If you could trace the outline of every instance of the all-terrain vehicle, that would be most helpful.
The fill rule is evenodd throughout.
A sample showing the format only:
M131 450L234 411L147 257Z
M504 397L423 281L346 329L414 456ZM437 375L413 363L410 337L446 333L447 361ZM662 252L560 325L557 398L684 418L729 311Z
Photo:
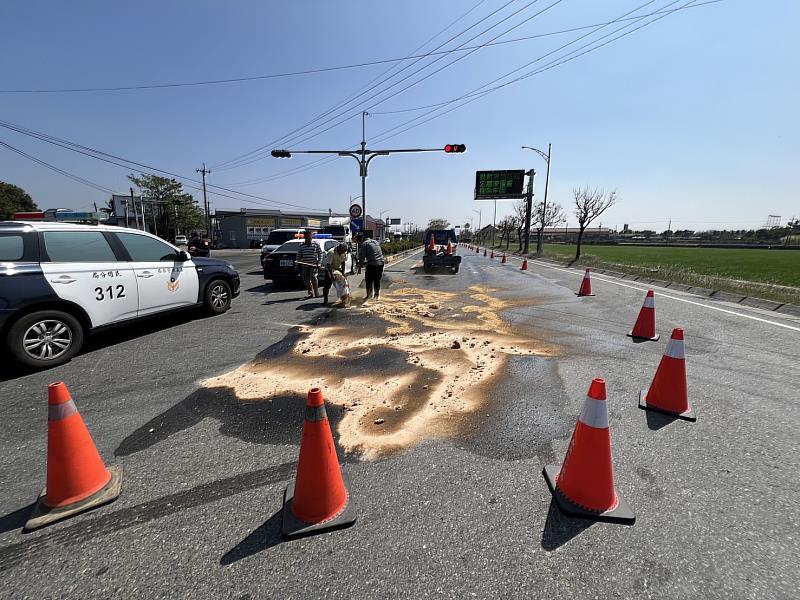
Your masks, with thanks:
M437 267L449 269L454 273L458 273L462 257L456 254L457 244L456 234L454 229L447 230L427 230L425 237L425 250L423 258L424 271L427 273L433 272Z

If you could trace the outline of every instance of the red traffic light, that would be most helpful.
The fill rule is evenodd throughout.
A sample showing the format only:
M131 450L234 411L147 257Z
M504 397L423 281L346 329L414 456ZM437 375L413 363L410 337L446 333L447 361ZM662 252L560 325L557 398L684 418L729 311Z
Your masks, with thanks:
M466 146L463 144L447 144L444 148L444 153L462 153L466 151Z
M289 151L285 150L280 150L276 149L271 151L271 155L275 158L291 158L291 154Z

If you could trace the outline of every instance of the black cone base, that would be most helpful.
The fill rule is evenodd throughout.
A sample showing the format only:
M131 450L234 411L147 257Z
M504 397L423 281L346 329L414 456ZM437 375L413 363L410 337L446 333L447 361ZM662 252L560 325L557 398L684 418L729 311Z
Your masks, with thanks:
M106 485L91 496L83 500L67 506L55 508L49 507L43 502L46 495L46 489L42 491L32 512L23 529L26 532L34 530L111 502L117 499L121 493L123 469L121 465L114 465L107 468L111 475L111 479Z
M573 503L560 492L556 487L556 477L560 470L560 466L552 465L548 465L543 470L543 475L552 494L560 510L567 515L591 520L631 525L635 523L635 515L627 503L618 490L615 490L618 498L618 506L613 510L600 513L588 510Z
M644 341L658 341L660 337L660 336L661 335L657 334L653 337L646 337L634 336L631 331L627 334L627 337L630 337L635 340Z
M646 401L646 390L640 391L639 408L652 411L657 412L677 418L693 422L697 421L694 409L690 406L689 410L683 413L674 413L653 405L649 405Z
M308 536L332 530L346 528L356 523L356 516L352 506L352 498L349 493L350 487L349 477L343 472L344 487L348 492L347 502L341 513L331 520L322 523L310 524L297 518L292 511L292 502L294 494L294 481L285 489L282 513L282 526L281 531L284 539L294 539Z

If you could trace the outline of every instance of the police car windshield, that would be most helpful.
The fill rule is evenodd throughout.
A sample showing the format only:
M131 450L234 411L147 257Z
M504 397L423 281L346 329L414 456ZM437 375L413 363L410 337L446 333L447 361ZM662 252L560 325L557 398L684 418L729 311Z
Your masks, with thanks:
M274 231L269 233L266 243L268 245L278 245L283 244L289 240L293 239L297 232L295 231Z

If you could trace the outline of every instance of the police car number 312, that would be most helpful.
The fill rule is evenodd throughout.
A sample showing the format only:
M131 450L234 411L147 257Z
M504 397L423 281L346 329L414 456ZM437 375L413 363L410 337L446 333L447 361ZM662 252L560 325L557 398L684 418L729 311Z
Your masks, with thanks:
M68 361L79 351L87 334L97 329L116 325L163 312L199 306L214 314L225 313L239 292L240 278L233 266L212 258L193 257L149 233L117 227L41 222L0 222L0 331L5 352L20 364L35 368L49 367Z

